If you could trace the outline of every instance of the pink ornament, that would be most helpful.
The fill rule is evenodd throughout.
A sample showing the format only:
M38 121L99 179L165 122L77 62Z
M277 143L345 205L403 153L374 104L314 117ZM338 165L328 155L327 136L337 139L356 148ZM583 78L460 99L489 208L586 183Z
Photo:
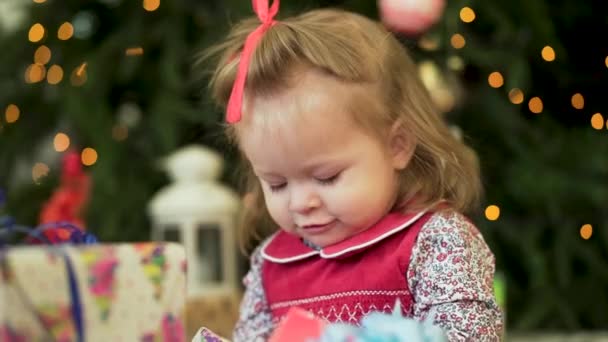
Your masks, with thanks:
M445 0L378 0L381 19L389 29L395 31L411 36L416 36L422 34L438 21L443 13L445 6Z

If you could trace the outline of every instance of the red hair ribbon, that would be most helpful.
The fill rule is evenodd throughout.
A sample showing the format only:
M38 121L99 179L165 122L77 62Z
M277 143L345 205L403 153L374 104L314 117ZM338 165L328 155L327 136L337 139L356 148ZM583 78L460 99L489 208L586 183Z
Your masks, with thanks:
M260 39L268 29L276 23L274 18L278 11L279 5L279 0L273 0L272 4L269 8L268 0L252 0L253 8L261 22L260 26L248 35L243 48L241 55L236 77L227 106L226 121L231 124L240 121L241 117L243 94L249 66L251 58Z

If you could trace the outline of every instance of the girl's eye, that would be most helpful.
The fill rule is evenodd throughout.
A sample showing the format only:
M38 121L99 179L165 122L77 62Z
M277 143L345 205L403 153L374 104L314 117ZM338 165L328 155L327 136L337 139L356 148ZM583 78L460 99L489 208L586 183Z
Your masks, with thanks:
M285 188L287 184L288 183L282 183L280 184L274 184L276 185L270 184L269 187L272 192L277 192Z
M317 181L322 184L324 185L328 185L332 184L339 178L340 174L340 172L330 177L324 178L317 178Z

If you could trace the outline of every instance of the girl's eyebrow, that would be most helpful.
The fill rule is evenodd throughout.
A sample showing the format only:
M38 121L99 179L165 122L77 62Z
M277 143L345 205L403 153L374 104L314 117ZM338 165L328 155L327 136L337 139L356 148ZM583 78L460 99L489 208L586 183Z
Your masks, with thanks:
M258 170L254 169L254 174L259 177L278 178L284 178L283 176L274 172L270 171L262 170Z
M311 173L314 171L321 170L323 171L328 170L339 169L344 167L349 163L339 158L328 158L320 161L311 163L305 166L304 169L306 172Z

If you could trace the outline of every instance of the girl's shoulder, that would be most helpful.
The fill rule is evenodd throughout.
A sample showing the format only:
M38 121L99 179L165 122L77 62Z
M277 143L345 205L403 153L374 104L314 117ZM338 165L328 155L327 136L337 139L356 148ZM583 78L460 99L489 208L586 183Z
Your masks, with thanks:
M469 245L474 242L485 244L482 234L470 218L461 213L450 208L445 208L434 213L420 230L418 238L419 243L443 244L444 245L448 243L459 246L465 245Z

